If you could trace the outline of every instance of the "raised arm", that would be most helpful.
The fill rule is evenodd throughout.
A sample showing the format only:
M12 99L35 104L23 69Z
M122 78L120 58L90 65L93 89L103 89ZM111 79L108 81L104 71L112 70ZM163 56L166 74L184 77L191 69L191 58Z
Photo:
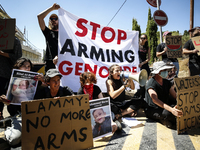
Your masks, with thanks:
M37 15L40 28L42 29L40 30L44 30L45 28L45 24L44 19L50 12L54 10L58 10L60 7L58 4L54 3L53 5L39 14Z

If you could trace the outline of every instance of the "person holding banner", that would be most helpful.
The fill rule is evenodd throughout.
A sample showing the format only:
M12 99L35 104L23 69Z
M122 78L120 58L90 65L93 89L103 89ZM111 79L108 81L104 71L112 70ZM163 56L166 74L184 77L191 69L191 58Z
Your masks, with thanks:
M149 77L150 73L150 69L148 63L150 60L150 49L148 45L148 41L147 41L148 39L146 34L142 34L140 38L139 47L139 52L138 50L139 55L140 65L139 63L140 70L145 69L147 72Z
M197 48L196 50L192 41L192 39L191 39L185 43L183 50L183 54L189 55L189 65L190 75L192 76L196 75L200 75L200 56L197 54L200 50L200 49L198 50ZM191 32L192 37L200 36L200 27L196 27L192 29L187 32Z
M155 62L153 65L153 71L151 72L153 76L154 77L150 78L146 85L145 100L147 102L148 106L149 107L145 108L145 113L148 118L155 120L160 122L168 127L172 128L176 123L176 117L180 117L184 114L183 113L182 111L177 109L176 100L176 93L174 89L169 80L165 79L168 75L168 70L174 67L175 66L169 65L163 61L158 61L160 62Z
M172 34L172 32L167 31L163 33L163 38L164 42L159 44L156 49L156 56L159 57L161 56L162 57L162 61L166 62L167 63L172 62L175 66L177 71L176 73L178 76L179 68L179 64L177 59L175 58L168 58L167 55L167 50L168 50L166 46L166 38L167 36L171 36Z
M108 70L109 70L109 76L107 80L106 79L107 93L109 94L111 103L111 110L115 115L115 119L118 119L126 115L132 116L136 116L137 114L137 110L138 110L141 103L139 100L133 100L125 101L125 89L128 87L132 88L130 89L135 89L135 86L133 81L129 79L128 79L123 83L120 76L121 70L119 65L115 64L113 65L111 65Z
M57 54L58 56L58 16L55 14L51 14L50 18L49 19L49 27L46 26L44 20L44 19L50 12L54 10L58 10L60 7L59 5L55 3L50 7L44 11L37 15L38 19L39 25L45 37L46 41L46 48L45 61L46 63L45 68L45 72L52 68L56 68L55 65L57 63L58 59Z

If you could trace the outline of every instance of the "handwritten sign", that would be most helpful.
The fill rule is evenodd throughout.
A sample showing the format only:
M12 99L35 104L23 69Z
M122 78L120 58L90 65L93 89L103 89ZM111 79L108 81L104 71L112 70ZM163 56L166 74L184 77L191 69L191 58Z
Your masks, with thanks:
M192 41L196 50L197 48L199 50L198 55L200 55L200 36L195 36L197 37L193 37L192 40Z
M15 19L0 19L0 50L6 50L13 49L14 44L15 28Z
M200 126L200 100L199 102L200 96L200 78L197 74L197 76L193 76L185 78L175 78L175 83L177 91L177 106L179 110L182 110L183 114L183 116L179 118L177 118L177 132L178 134L188 130L195 127Z
M62 149L71 149L76 150L89 148L93 146L93 140L90 115L89 96L87 95L80 95L76 96L72 96L62 97L58 99L47 99L24 102L22 102L22 148L31 150Z
M182 57L182 36L167 36L166 39L166 45L168 50L167 51L167 57L170 58L178 58Z

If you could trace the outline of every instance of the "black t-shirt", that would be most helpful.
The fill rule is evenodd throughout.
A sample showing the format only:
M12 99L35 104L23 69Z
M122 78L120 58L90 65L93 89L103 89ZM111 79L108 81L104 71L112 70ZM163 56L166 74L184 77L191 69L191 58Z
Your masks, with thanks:
M120 106L118 105L122 105L122 104L125 99L125 89L119 96L114 99L110 96L110 102L114 104ZM118 90L123 84L121 80L117 80L113 79L114 84L113 82L112 87L113 85L114 90Z
M45 37L46 41L46 51L45 60L53 60L56 55L57 57L58 53L58 31L53 31L46 27L45 26L45 30L43 31L42 31Z
M197 55L199 54L190 54L189 56L189 60L194 63L196 63L196 61L200 63L200 56ZM194 50L195 48L191 39L187 41L184 46L184 49L190 50Z
M93 99L98 99L98 95L101 93L101 89L96 85L94 85L93 88ZM82 86L81 89L80 87L77 93L78 95L83 94L84 94Z
M150 78L146 85L145 100L150 107L158 108L159 106L154 103L151 98L148 92L148 89L152 89L157 93L158 99L167 104L169 104L169 93L171 86L171 84L169 80L165 79L163 79L163 85L161 86L154 78L153 76L151 79Z
M168 59L167 54L166 51L163 55L162 53L162 60L166 62L177 62L179 61L175 58L169 58ZM166 45L165 43L161 43L157 46L156 51L157 52L161 52L165 50L163 49L167 46Z
M140 63L146 60L146 56L148 52L148 47L145 47L140 45L139 48L139 52L138 50L139 55L139 59Z
M37 90L35 95L34 99L40 99L49 98L53 98L51 95L49 87L44 87L44 88ZM57 97L70 96L74 94L72 90L67 86L63 87L60 86L57 94L55 97Z

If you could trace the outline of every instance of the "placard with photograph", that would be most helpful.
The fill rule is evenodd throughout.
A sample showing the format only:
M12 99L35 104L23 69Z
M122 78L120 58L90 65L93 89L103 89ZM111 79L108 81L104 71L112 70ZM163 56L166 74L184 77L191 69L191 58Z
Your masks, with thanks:
M21 105L21 102L24 101L33 100L35 94L38 81L35 78L36 74L37 75L39 74L35 72L26 71L15 69L13 69L12 74L10 80L9 86L7 92L7 99L11 101L11 104L16 105Z
M110 98L108 97L104 97L106 98L97 99L88 101L90 102L90 108L91 120L93 135L93 140L95 140L110 134L112 133L111 118L112 120L111 116L110 103Z

